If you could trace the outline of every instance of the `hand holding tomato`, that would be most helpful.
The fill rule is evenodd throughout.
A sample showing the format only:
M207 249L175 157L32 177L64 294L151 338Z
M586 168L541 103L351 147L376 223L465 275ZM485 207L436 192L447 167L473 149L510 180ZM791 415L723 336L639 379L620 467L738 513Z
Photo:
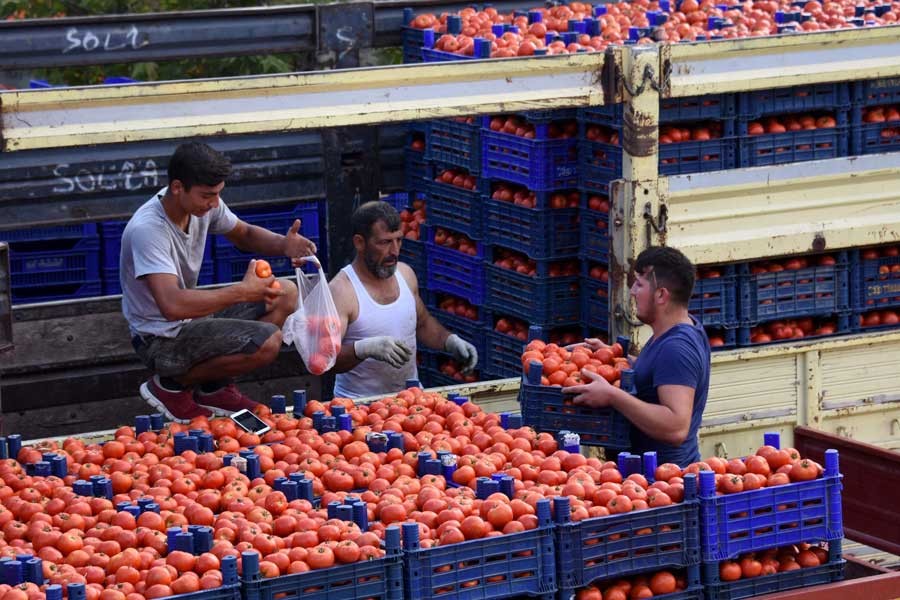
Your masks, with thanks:
M271 267L267 261L259 259L250 260L247 271L243 279L239 285L243 286L247 292L246 301L255 302L263 301L270 302L285 293L280 284L275 279L272 274Z
M586 369L581 370L582 379L589 383L562 388L564 393L574 395L573 402L579 405L587 406L591 408L605 408L611 406L614 393L617 388L611 384L602 375Z

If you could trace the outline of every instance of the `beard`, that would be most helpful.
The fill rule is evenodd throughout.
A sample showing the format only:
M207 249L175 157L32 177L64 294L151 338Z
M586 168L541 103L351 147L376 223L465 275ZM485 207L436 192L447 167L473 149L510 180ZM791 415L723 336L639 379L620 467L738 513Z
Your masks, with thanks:
M397 258L390 258L378 261L366 252L363 257L365 265L370 273L380 279L387 279L391 277L395 274L397 266ZM389 262L394 261L389 264L385 264L385 262Z

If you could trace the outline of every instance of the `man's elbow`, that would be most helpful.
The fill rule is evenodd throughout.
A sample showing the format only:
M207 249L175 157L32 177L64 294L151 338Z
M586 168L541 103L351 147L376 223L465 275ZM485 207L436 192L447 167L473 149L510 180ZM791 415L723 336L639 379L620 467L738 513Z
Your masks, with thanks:
M179 308L177 304L173 303L159 304L160 314L168 321L178 321L187 318L184 314L183 310Z
M688 438L689 432L689 427L673 429L667 430L660 441L672 446L679 446L685 442Z

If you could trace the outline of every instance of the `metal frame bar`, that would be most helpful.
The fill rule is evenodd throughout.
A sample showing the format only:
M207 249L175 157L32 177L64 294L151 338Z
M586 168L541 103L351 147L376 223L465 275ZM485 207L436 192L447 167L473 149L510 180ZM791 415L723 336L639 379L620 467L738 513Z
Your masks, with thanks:
M595 54L535 58L512 61L494 60L438 64L396 66L258 77L7 92L0 95L2 151L214 135L269 132L390 122L469 114L596 105L603 103L603 92L599 85L605 55ZM554 90L554 97L547 99L547 90Z

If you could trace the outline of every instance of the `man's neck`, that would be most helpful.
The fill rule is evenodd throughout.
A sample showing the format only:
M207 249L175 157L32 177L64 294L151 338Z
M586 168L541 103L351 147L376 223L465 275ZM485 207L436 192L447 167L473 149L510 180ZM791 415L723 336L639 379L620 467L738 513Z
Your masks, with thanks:
M162 205L166 214L170 221L182 230L186 232L189 223L190 215L180 208L168 190L161 200Z
M681 324L691 324L692 321L686 308L676 308L666 312L661 312L651 326L654 338L658 338L674 326Z
M391 278L385 279L380 278L370 272L362 258L357 256L352 263L354 271L362 282L368 286L377 287L383 286L389 283Z

